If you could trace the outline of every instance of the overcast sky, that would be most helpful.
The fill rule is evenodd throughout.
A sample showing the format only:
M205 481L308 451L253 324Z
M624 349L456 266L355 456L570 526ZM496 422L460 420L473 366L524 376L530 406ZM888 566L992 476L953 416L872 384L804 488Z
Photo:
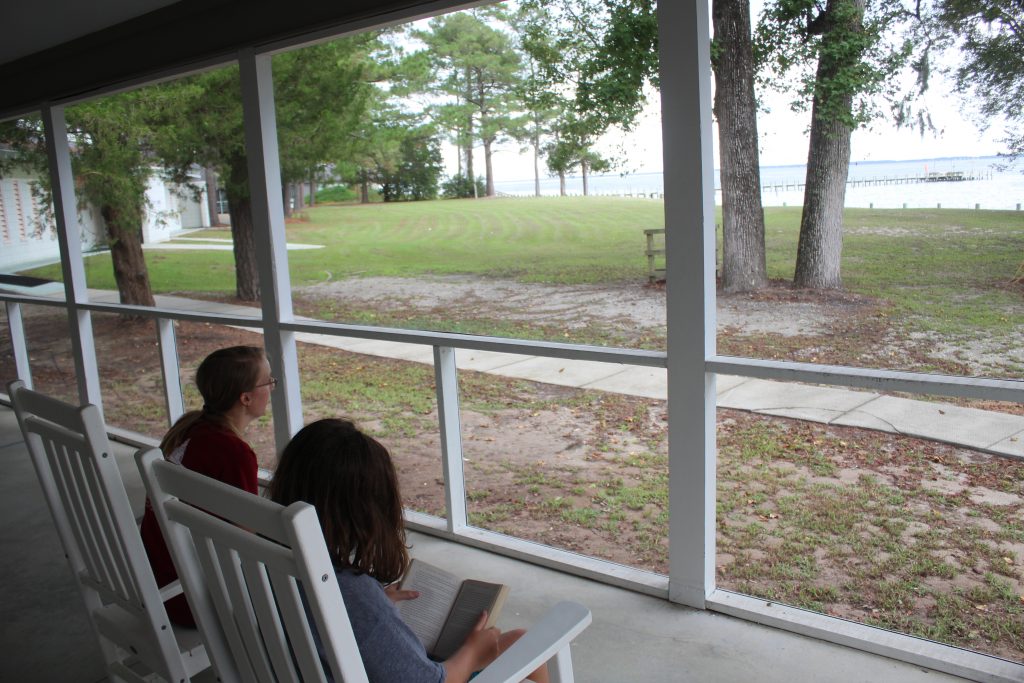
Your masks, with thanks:
M980 131L967 113L961 112L962 98L953 93L952 86L937 70L932 70L930 89L923 100L940 135L926 133L923 137L917 130L897 129L891 120L880 119L854 133L852 140L852 161L899 160L965 156L991 156L1003 149L999 142L1003 134L997 125L987 132ZM775 93L759 93L770 110L759 115L760 160L763 167L806 163L809 114L791 112L788 95ZM599 149L607 156L617 156L625 162L615 172L656 172L662 170L659 100L654 92L635 130L625 136L620 132L607 135ZM496 179L500 181L520 180L533 178L532 154L519 154L517 144L501 146L494 158ZM450 173L456 172L455 150L445 150L446 161ZM483 151L479 147L476 152L477 169L483 170ZM752 0L753 22L760 10L760 0ZM713 132L717 167L717 126ZM541 175L547 176L542 160ZM621 156L621 149L627 150L625 158Z
M941 133L921 135L917 130L899 129L889 120L877 120L870 127L858 129L852 136L852 161L876 161L995 155L1003 148L1000 144L1001 132L997 127L984 133L960 111L961 99L952 93L948 82L937 78L927 98L933 124ZM792 113L785 95L772 94L766 97L771 112L759 114L760 161L763 167L806 163L809 113ZM634 132L626 134L616 132L605 137L601 145L603 154L619 156L626 149L625 161L615 172L654 172L662 170L662 160L659 101L654 92ZM494 157L496 178L500 181L532 179L532 155L518 153L518 145L512 144L501 147ZM482 147L476 153L478 170L483 168ZM717 166L717 125L714 131L714 143ZM449 166L452 173L456 163L452 152ZM547 176L542 162L541 175Z

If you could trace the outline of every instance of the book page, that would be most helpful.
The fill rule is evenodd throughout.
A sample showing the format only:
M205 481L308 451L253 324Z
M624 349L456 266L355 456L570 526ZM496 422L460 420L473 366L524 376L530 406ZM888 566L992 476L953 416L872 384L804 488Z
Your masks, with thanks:
M493 626L496 621L509 587L503 585L473 580L464 581L442 631L431 653L440 660L444 660L451 656L464 642L483 611L489 611L488 620L485 627Z
M401 617L422 642L427 652L432 652L458 593L461 581L455 575L422 561L413 559L408 571L401 584L402 589L415 590L420 592L420 597L398 603L398 609Z

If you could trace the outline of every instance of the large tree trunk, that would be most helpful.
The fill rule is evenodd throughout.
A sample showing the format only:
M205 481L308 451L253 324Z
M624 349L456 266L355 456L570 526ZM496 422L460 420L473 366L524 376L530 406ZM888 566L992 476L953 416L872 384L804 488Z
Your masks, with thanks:
M560 196L567 196L566 183L566 176L564 171L559 171L559 178Z
M467 176L469 178L472 189L473 198L478 198L478 194L477 189L474 166L472 143L468 143L465 149Z
M315 195L317 191L317 182L316 175L315 171L310 174L309 183L310 187L309 202L309 206L311 207L315 206Z
M291 216L292 212L290 199L291 195L291 185L288 183L282 183L282 191L283 213L286 218Z
M260 301L260 290L252 217L251 199L233 196L229 190L228 201L230 210L236 278L236 294L239 299L245 301Z
M141 229L136 220L124 225L122 213L107 204L100 209L105 223L111 252L111 258L121 303L151 307L155 306L146 264L142 248ZM133 319L138 316L123 316Z
M712 11L715 41L718 48L713 64L715 79L715 112L719 127L723 223L723 256L722 271L723 289L728 292L750 291L767 287L764 216L761 201L754 82L754 65L751 36L749 0L713 0Z
M362 172L360 178L360 204L368 204L370 200L369 197L369 181L366 173Z
M583 195L588 197L589 193L589 163L585 159L581 161L582 184L583 188Z
M301 181L295 184L297 189L296 198L296 210L300 212L305 211L305 183Z
M812 123L805 192L794 281L795 287L817 289L841 289L841 256L843 235L842 216L850 155L850 142L851 128L839 121L826 121L814 116Z
M848 121L852 116L852 96L832 94L828 109L832 114L823 113L826 94L816 87L812 105L812 119L804 200L794 281L796 287L816 289L841 289L841 259L843 232L842 219L850 157L850 141L853 129L837 112L842 112ZM846 38L835 35L840 31L833 29L824 34L816 76L816 84L828 83L843 66L835 56L842 51L830 44ZM863 15L865 0L852 0L854 7L859 8L858 25ZM850 0L829 0L827 13L836 5Z
M485 171L486 177L485 196L490 197L495 197L495 192L492 161L492 151L491 149L492 141L488 139L483 141L485 157Z
M466 114L465 140L466 164L467 176L470 180L474 200L478 195L474 165L473 155L474 127L473 114L470 112ZM464 97L467 103L472 102L473 87L472 76L470 67L465 67L465 89Z
M218 205L219 193L219 186L216 172L211 166L204 169L205 180L207 187L207 200L210 216L210 222L211 226L220 226Z

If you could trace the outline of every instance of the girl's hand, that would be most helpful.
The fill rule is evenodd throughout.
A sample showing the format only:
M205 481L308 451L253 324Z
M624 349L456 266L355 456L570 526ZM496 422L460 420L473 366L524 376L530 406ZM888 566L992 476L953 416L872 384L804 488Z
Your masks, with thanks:
M497 627L484 628L488 618L488 613L485 609L481 614L462 647L468 649L476 655L476 670L481 669L496 659L499 654L499 639L501 632Z
M420 592L412 590L402 590L396 582L387 586L384 590L385 594L393 604L397 604L402 601L414 599L420 597Z
M496 627L484 628L489 614L485 611L481 613L472 631L457 652L449 659L444 662L448 679L452 683L460 683L467 680L473 672L481 670L497 658L499 651L499 640L501 633Z

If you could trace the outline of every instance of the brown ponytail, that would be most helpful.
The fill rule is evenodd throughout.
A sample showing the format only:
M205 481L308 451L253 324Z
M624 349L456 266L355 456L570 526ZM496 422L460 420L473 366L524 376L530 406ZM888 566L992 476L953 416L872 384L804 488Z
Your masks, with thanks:
M259 346L235 346L216 350L203 360L196 372L195 381L204 402L202 409L188 412L178 419L166 434L160 444L161 450L166 458L188 439L191 429L202 420L230 430L232 428L225 415L238 401L242 393L252 390L259 379L259 374L266 354Z

